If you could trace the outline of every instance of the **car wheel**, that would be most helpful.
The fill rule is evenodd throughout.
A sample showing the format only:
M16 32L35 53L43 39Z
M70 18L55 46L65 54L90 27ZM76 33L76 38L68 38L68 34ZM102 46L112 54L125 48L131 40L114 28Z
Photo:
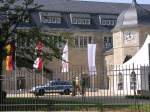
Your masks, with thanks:
M67 95L71 94L70 93L70 91L71 90L68 89L64 90L64 94Z
M39 91L39 95L42 96L46 93L45 92L44 89L40 89Z

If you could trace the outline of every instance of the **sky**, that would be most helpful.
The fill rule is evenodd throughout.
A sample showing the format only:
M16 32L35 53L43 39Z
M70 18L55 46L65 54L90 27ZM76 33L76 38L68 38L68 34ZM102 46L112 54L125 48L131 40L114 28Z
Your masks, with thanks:
M131 3L133 1L131 0L81 0L84 1L93 1L106 2L111 2L124 3ZM150 4L150 0L137 0L137 3L144 4Z

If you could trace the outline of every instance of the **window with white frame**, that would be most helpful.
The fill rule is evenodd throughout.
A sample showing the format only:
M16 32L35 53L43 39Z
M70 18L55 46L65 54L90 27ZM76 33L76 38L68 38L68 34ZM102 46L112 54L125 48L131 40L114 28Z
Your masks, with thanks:
M89 18L85 18L73 17L71 23L73 24L86 25L90 25L91 23L91 19Z
M53 14L52 12L52 14L48 12L40 12L40 21L43 23L48 23L57 24L61 24L61 19L62 19L60 15L56 13L57 14Z
M87 45L94 42L94 38L91 36L75 36L75 40L74 41L75 43L75 47L82 48L87 47Z
M114 26L116 24L116 20L110 19L102 19L100 24L106 26L104 25L109 26Z
M61 22L61 18L59 17L52 17L48 16L50 17L43 16L42 18L42 22L45 23L49 23L60 24Z
M122 73L119 73L118 78L118 90L123 90L124 84L124 78Z
M113 46L113 40L111 36L105 36L104 39L104 50L108 50L112 48Z

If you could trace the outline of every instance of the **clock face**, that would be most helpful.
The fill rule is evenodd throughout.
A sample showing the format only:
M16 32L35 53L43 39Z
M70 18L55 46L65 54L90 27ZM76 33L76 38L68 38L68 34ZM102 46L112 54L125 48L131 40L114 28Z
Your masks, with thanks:
M124 40L126 41L130 41L135 40L137 36L137 32L133 31L127 31L125 32L124 33Z

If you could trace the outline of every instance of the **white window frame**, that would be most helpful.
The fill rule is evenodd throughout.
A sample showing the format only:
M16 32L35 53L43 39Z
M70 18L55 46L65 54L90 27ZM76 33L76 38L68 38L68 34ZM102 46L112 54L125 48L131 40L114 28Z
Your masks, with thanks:
M72 24L85 25L90 25L91 23L91 19L89 18L82 18L76 17L72 17L72 21L71 22Z
M94 37L90 36L84 36L86 35L82 36L75 36L75 41L74 39L75 47L78 48L86 48L88 44L89 43L93 43L94 41ZM82 42L82 43L81 44L81 42ZM77 44L79 45L76 45Z
M116 21L117 20L111 19L101 19L101 23L99 24L106 26L104 25L109 26L114 26Z
M44 15L42 15L42 12L39 12L40 18L40 22L42 23L46 23L57 24L61 24L62 20L63 19L59 16L52 16L48 15L50 16ZM47 17L45 20L44 16L48 16ZM46 12L45 11L45 13L46 13ZM48 12L47 11L47 13L48 13ZM48 19L47 20L47 18L48 18Z

